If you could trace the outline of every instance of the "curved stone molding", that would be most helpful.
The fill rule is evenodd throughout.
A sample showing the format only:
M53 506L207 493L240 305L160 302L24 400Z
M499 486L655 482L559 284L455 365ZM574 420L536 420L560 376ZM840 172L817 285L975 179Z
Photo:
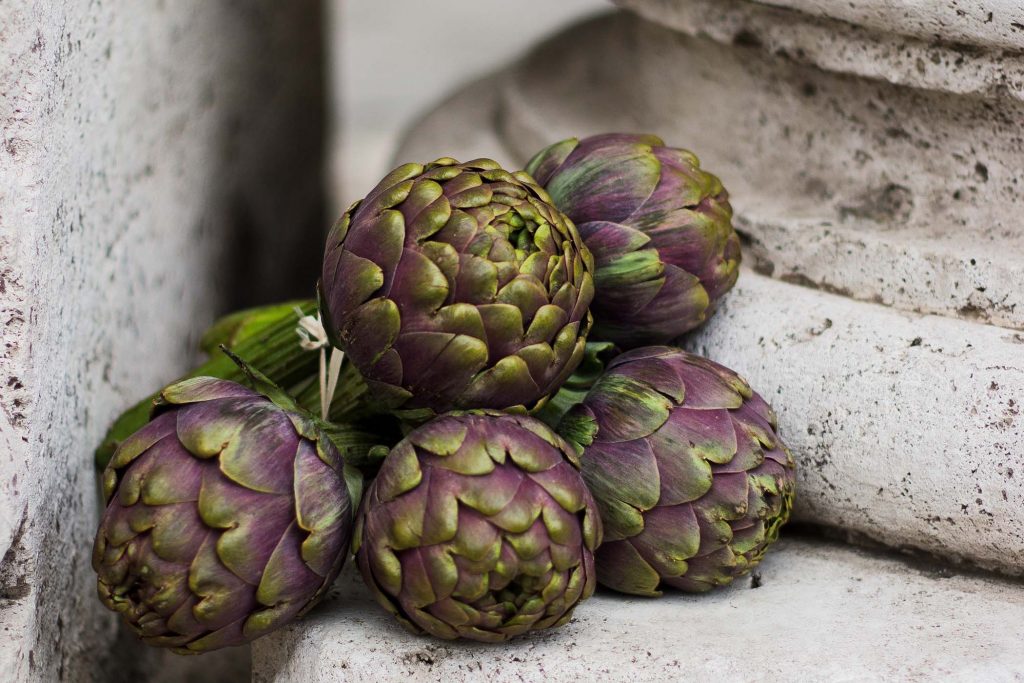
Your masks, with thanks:
M1020 416L1024 394L1024 335L1018 332L935 316L915 316L791 285L746 272L715 318L685 341L685 346L737 370L776 407L785 438L799 459L797 518L855 532L891 546L922 549L948 559L963 560L1011 574L1024 576L1024 421Z
M750 267L717 316L685 343L741 372L777 406L784 437L793 445L802 469L797 518L838 528L896 547L921 550L1015 575L1024 574L1024 425L1017 414L1024 392L1024 332L1024 272L1018 184L1021 155L1019 102L1008 97L995 101L918 90L824 71L758 51L683 35L624 14L580 25L546 43L508 71L467 87L409 132L398 158L495 156L506 163L522 164L534 150L560 137L612 130L650 130L697 150L707 167L721 174L732 191Z
M904 309L973 319L1024 329L1024 173L1023 102L1011 98L989 99L907 88L883 81L835 74L762 51L689 36L622 14L583 24L537 48L504 82L498 125L507 144L523 157L561 137L613 130L654 130L672 143L695 150L707 168L720 175L731 190L738 221L761 271L774 277ZM602 45L602 50L579 49L586 45Z
M755 0L763 4L790 8L883 31L892 31L929 40L939 40L1020 50L1024 48L1024 7L1016 0L956 0L949 2L930 0L855 0L844 2L829 0Z
M841 3L831 3L829 11L814 15L789 9L780 9L745 0L615 0L616 4L634 11L646 19L689 35L707 37L721 43L755 47L771 54L832 71L879 79L908 86L954 93L1024 98L1024 28L1007 36L1017 40L999 40L997 35L977 36L979 43L966 45L958 40L955 33L945 35L942 40L915 30L912 20L884 22L881 17L889 18L894 8L881 12L860 12L876 21L869 23L851 23L823 17L855 15L834 10ZM767 4L800 6L820 3L785 0ZM1014 21L1003 19L1006 29L1013 29Z

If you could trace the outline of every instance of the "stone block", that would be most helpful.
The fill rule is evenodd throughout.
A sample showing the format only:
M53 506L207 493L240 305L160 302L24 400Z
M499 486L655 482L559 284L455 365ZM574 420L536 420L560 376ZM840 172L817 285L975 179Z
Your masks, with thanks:
M777 409L782 435L798 457L797 519L832 526L894 547L929 551L945 560L965 561L1014 575L1024 574L1024 435L1020 401L1024 393L1024 335L1009 330L936 316L913 315L779 282L747 271L713 320L684 341L687 347L737 370Z
M299 288L292 281L295 262L318 264L320 243L320 82L319 3L308 0L293 3L201 1L124 3L34 1L0 4L0 558L0 663L6 680L128 680L155 669L168 681L188 677L130 638L114 648L118 621L96 600L90 550L100 504L91 452L115 415L188 367L202 326L231 304L311 289L317 266ZM239 668L226 657L207 660L206 671L246 673L245 651Z

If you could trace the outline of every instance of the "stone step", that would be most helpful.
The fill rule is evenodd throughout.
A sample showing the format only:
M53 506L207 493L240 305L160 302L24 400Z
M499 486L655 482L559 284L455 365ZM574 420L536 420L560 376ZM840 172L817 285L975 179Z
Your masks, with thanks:
M452 642L411 635L373 602L352 566L346 570L331 597L294 625L253 643L253 680L258 683L357 681L663 681L887 680L1008 681L1024 677L1024 619L1024 586L1006 581L919 568L896 558L854 550L814 538L783 538L752 577L743 578L730 588L699 596L671 593L656 600L626 597L602 591L577 609L573 621L563 628L532 634L502 645Z
M1024 425L1017 414L1024 392L1024 333L978 322L979 318L1017 326L1022 305L1003 311L973 297L984 295L1015 300L1023 295L1022 257L1011 238L1003 250L991 245L973 265L954 249L957 243L979 250L987 243L974 225L969 235L918 226L902 228L872 221L836 221L830 228L805 210L809 205L780 191L777 198L756 186L757 175L737 182L738 225L749 236L748 264L762 273L745 272L720 314L688 343L742 373L777 407L782 432L801 464L797 518L850 531L895 547L915 548L1012 574L1024 574ZM600 103L613 95L618 80L596 68L585 73L599 80L595 99L573 84L588 62L562 46L600 44L611 54L632 60L622 43L653 35L654 45L669 51L694 40L627 17L612 17L572 29L517 67L474 84L450 97L409 132L397 158L424 160L447 154L458 157L492 156L507 164L520 165L533 148L561 136L619 129L679 130L686 120L669 102L644 109ZM565 49L563 69L540 68L540 57ZM876 302L943 312L941 316L900 311ZM648 78L655 69L639 61L622 66ZM828 292L855 293L859 301Z

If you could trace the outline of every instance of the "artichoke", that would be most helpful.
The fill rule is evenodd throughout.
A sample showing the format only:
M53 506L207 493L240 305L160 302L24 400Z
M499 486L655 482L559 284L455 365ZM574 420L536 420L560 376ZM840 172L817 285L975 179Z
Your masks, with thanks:
M120 445L102 475L106 504L92 554L100 598L107 607L119 613L147 644L170 647L183 655L246 643L292 620L317 601L337 575L347 555L361 479L347 468L341 453L312 420L234 382L199 376L164 389L154 419ZM358 436L346 447L337 428L338 443L347 450L361 449Z
M594 552L601 539L601 525L592 498L576 468L573 449L536 418L485 411L446 414L413 431L390 452L365 497L353 540L357 561L364 578L379 603L411 631L449 639L461 637L495 643L532 630L566 624L575 606L595 589Z
M789 517L795 491L794 460L776 432L776 418L771 408L737 374L709 360L669 347L645 347L617 356L584 399L565 415L559 429L564 437L583 447L582 472L600 510L606 541L596 555L598 579L604 585L622 592L658 596L663 585L696 593L726 584L756 566Z
M321 282L321 313L333 343L344 351L364 377L378 403L407 417L426 417L455 408L534 408L561 385L580 362L592 320L588 308L593 295L592 260L574 225L549 203L548 195L523 172L510 173L488 158L462 163L445 157L427 165L405 164L384 178L367 197L353 205L333 228L327 242Z
M698 158L688 151L664 146L662 139L652 135L609 134L561 141L539 152L526 168L547 189L556 206L575 222L595 260L594 336L627 348L667 342L703 323L737 280L741 245L731 223L732 212L727 193L718 178L700 169Z

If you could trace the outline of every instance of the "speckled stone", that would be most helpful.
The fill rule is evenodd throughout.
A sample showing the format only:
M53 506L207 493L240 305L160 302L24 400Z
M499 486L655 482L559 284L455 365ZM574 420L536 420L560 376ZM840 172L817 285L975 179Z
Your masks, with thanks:
M874 0L838 3L815 0L775 0L768 2L731 0L613 0L655 23L689 35L698 35L725 44L752 47L797 63L809 64L825 70L883 80L902 85L960 94L1005 96L1024 100L1024 28L1024 9L1012 2L934 2ZM991 13L992 18L981 31L973 31L973 19ZM957 6L961 4L999 6L998 11L975 7L970 14ZM949 22L949 16L961 13L959 21Z
M848 0L844 3L830 0L758 0L763 4L799 10L811 14L841 20L859 26L916 37L930 41L942 40L946 42L1015 49L1024 48L1024 7L1016 0L951 0L947 1L919 0Z
M294 263L319 262L321 124L319 3L309 0L291 3L210 1L114 3L91 0L0 2L0 631L0 664L4 680L60 681L131 680L148 667L165 681L246 676L246 653L208 658L190 673L128 638L113 651L118 621L96 600L91 549L99 502L91 451L116 413L185 370L203 325L230 304L294 292ZM316 267L300 289L311 291ZM250 278L244 292L235 287L241 277Z
M1008 96L987 97L902 87L886 81L838 75L753 46L686 36L653 23L620 16L594 20L542 45L520 65L472 90L474 102L460 94L460 111L499 139L510 163L520 164L534 151L560 137L614 130L656 129L667 140L696 150L706 167L718 173L730 188L748 259L760 274L914 312L936 313L1024 329L1024 235L1017 225L1024 205L1021 169L1024 158L1024 102ZM477 152L482 132L465 126L457 139L410 134L399 157L438 150L453 142ZM428 119L437 127L455 104ZM1003 81L1024 83L1024 78L1012 79L990 59ZM578 44L603 44L603 51L575 49ZM743 23L731 26L725 37L743 34ZM700 2L674 3L673 7L692 9Z
M468 86L408 132L399 159L493 155L512 166L523 163L538 147L562 137L614 130L649 130L697 151L706 167L720 173L731 191L748 265L719 315L685 343L737 370L776 405L782 430L801 464L797 518L844 530L854 536L1018 575L1024 571L1024 426L1019 415L1024 386L1024 236L1020 228L1024 158L1021 101L1013 97L931 91L838 73L767 52L762 45L686 35L624 14L584 23L553 39L504 72ZM704 2L640 3L650 11L704 7Z
M1024 335L1015 331L937 316L914 315L772 280L746 271L718 314L683 345L739 371L776 408L782 434L798 459L797 519L826 525L896 547L924 550L947 560L964 561L1021 577L1024 573L1024 422L1019 416L1024 393Z
M725 42L687 35L624 14L581 25L539 47L504 79L497 110L498 133L517 156L525 156L560 137L612 130L654 130L674 144L693 149L708 169L721 176L730 191L747 247L748 261L773 277L911 311L946 314L1024 329L1024 235L1018 218L1024 210L1024 130L1024 101L1008 96L982 96L906 87L883 80L836 73L780 55L759 44ZM695 0L672 5L694 11L704 5ZM602 51L576 49L585 44L602 44ZM706 21L714 28L723 17L709 14ZM844 65L866 57L846 55ZM744 35L741 23L729 30Z
M754 574L726 589L697 597L673 592L660 599L632 598L601 591L576 609L573 621L563 628L537 633L499 645L453 642L410 635L372 601L355 571L348 570L339 581L335 595L297 624L252 644L255 683L383 682L398 681L582 681L878 681L887 680L1012 681L1024 676L1024 656L1019 645L1024 635L1024 590L1019 584L973 576L963 576L907 564L900 560L807 539L783 539Z

